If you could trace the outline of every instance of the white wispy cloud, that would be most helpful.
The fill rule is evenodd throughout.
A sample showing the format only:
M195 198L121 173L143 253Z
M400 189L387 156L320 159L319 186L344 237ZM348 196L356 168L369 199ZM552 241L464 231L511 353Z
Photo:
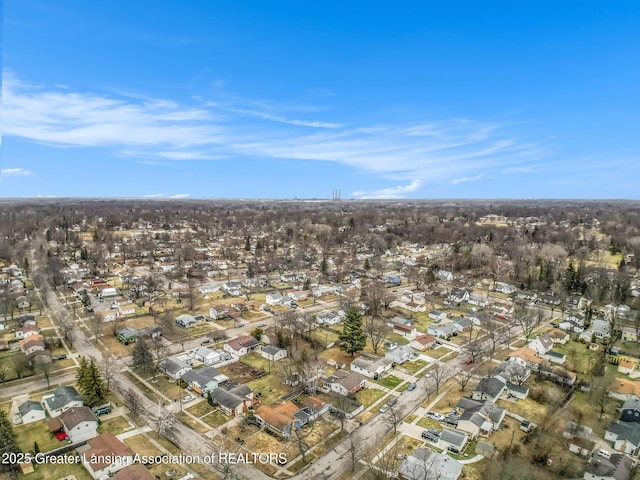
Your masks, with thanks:
M32 176L35 174L34 173L26 169L20 168L6 168L0 170L0 176L5 177L15 176L18 177Z
M486 176L483 174L478 174L478 175L471 177L465 177L452 179L450 183L453 185L456 185L462 183L478 181L484 178Z
M148 194L143 196L143 198L160 198L164 197L164 195L163 193L160 193L156 194Z
M5 134L57 147L108 147L120 156L159 166L186 160L216 161L222 158L244 157L318 161L342 164L396 182L449 182L453 184L471 180L492 169L501 171L528 167L546 154L541 148L508 134L511 124L498 122L475 122L468 119L451 119L399 124L391 124L373 121L369 124L356 124L327 120L327 112L320 118L299 118L317 115L321 109L305 108L298 103L288 110L269 101L243 101L234 97L216 102L199 97L194 105L185 105L171 100L154 98L128 93L103 93L83 92L31 84L20 80L12 71L5 71L3 125ZM393 187L387 192L362 192L363 195L403 195Z
M352 193L353 197L361 199L389 199L404 198L409 193L416 192L423 184L423 182L419 180L414 180L408 185L392 187L368 192L362 191L357 191Z
M170 197L168 198L175 199L185 199L190 197L190 194L177 194Z

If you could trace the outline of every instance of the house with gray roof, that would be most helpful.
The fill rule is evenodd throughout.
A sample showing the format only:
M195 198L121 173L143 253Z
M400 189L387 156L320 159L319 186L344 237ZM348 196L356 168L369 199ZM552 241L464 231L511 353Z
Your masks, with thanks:
M218 388L221 383L227 382L229 378L214 367L210 366L199 369L187 371L181 378L185 381L190 389L202 396L207 396L208 393Z
M583 477L586 480L630 480L632 469L634 463L632 459L626 455L620 454L612 454L608 459L598 455L594 456L587 467Z
M631 423L640 424L640 398L632 397L624 402L621 408L621 413L620 420L624 422L629 422ZM639 430L640 430L640 425L636 425Z
M40 420L44 420L46 417L46 413L44 407L38 402L32 400L28 400L18 406L18 411L23 424L28 424Z
M232 386L225 388L218 388L210 392L208 401L211 405L219 408L227 415L235 417L247 411L249 407L253 405L253 392L247 385L240 385Z
M84 402L82 397L73 386L63 386L54 390L52 394L47 395L42 398L42 403L49 415L53 418L60 416L62 413L70 408L84 406Z
M180 359L173 357L169 357L160 362L159 369L170 377L174 380L181 378L185 374L192 369L192 366L186 362Z
M378 378L378 377L391 369L393 361L386 357L368 358L364 356L360 356L352 361L350 367L351 371L361 374L369 378Z
M490 401L480 401L466 397L462 397L456 407L463 411L459 419L457 428L468 433L474 438L478 435L487 436L493 431L497 430L500 426L506 414L506 409L499 407L494 403Z
M404 363L410 359L413 355L414 351L409 345L399 345L394 348L388 349L385 353L385 357L391 360L396 364L400 365Z
M263 345L260 351L261 356L266 359L274 362L282 359L287 357L287 350L277 346L273 345Z
M506 382L499 377L492 377L490 378L483 378L474 389L471 396L475 400L489 400L495 403L502 394L506 388Z
M612 445L615 450L631 455L635 455L640 452L640 429L637 423L633 423L621 421L614 421L607 429L604 436L605 440L612 442Z
M454 430L445 428L442 433L439 441L437 445L455 453L462 453L468 442L468 437L466 433L461 432Z
M439 338L446 339L450 338L455 333L457 333L457 330L452 323L448 323L444 324L433 324L428 326L427 333L434 336Z
M458 461L447 455L435 452L424 448L420 448L404 459L397 471L397 478L401 480L456 480L460 477L462 470L462 464Z

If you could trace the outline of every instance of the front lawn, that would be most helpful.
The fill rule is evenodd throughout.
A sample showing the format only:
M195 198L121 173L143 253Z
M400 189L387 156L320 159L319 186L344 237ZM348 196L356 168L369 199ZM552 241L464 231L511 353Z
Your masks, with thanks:
M117 417L102 421L99 426L99 433L109 433L115 435L122 433L132 428L128 421L123 417Z
M34 451L34 442L37 442L41 452L47 452L67 445L66 441L60 441L51 434L45 420L39 421L14 427L17 438L18 444L22 452Z
M413 374L414 374L427 365L427 362L423 360L419 359L418 359L414 361L407 361L406 363L402 364L401 368L405 369L408 373Z
M271 374L247 383L248 386L254 391L254 395L260 399L263 404L270 404L292 391L291 387L283 384L281 378L275 374Z
M439 346L435 348L430 350L427 350L424 354L430 357L435 358L440 358L447 354L451 352L452 350L446 347L442 346Z
M398 386L403 380L393 375L389 375L378 379L375 382L384 387L389 388L387 389L392 389Z
M369 388L362 390L356 394L356 400L361 403L367 408L380 398L385 395L384 391L374 388Z

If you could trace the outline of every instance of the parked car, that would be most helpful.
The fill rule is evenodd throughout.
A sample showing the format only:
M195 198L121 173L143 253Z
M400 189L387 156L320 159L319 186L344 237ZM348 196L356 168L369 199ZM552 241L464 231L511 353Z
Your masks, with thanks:
M201 341L201 345L205 345L211 343L212 340L209 338L207 339L205 339Z
M456 417L446 417L443 419L444 423L446 423L453 426L457 426L459 422L459 416L454 416Z
M235 324L235 328L240 328L244 326L244 323L239 323L241 322Z
M386 412L389 408L389 405L385 403L380 407L379 412L382 413Z
M431 411L426 413L426 417L435 420L440 421L444 420L445 417L441 414L436 412L431 412Z
M396 397L393 397L386 403L390 406L395 406L393 405L397 404L398 400Z
M67 355L65 354L60 354L53 357L53 360L63 360L67 358Z
M468 359L464 362L467 364L471 364L473 363L473 359L471 358Z
M183 403L187 403L192 401L195 400L196 397L193 395L189 395L185 397L182 400Z
M407 391L411 391L415 390L417 386L416 383L410 383L408 387L407 386Z
M436 443L438 442L440 438L441 432L435 429L428 429L424 431L423 431L421 435L423 439L429 440L430 441Z

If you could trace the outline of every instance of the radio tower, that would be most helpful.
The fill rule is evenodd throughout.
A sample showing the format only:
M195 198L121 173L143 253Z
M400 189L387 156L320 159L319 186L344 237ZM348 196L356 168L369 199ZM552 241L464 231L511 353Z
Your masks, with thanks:
M332 199L333 201L337 201L341 200L341 190L339 189L333 189L332 192Z

